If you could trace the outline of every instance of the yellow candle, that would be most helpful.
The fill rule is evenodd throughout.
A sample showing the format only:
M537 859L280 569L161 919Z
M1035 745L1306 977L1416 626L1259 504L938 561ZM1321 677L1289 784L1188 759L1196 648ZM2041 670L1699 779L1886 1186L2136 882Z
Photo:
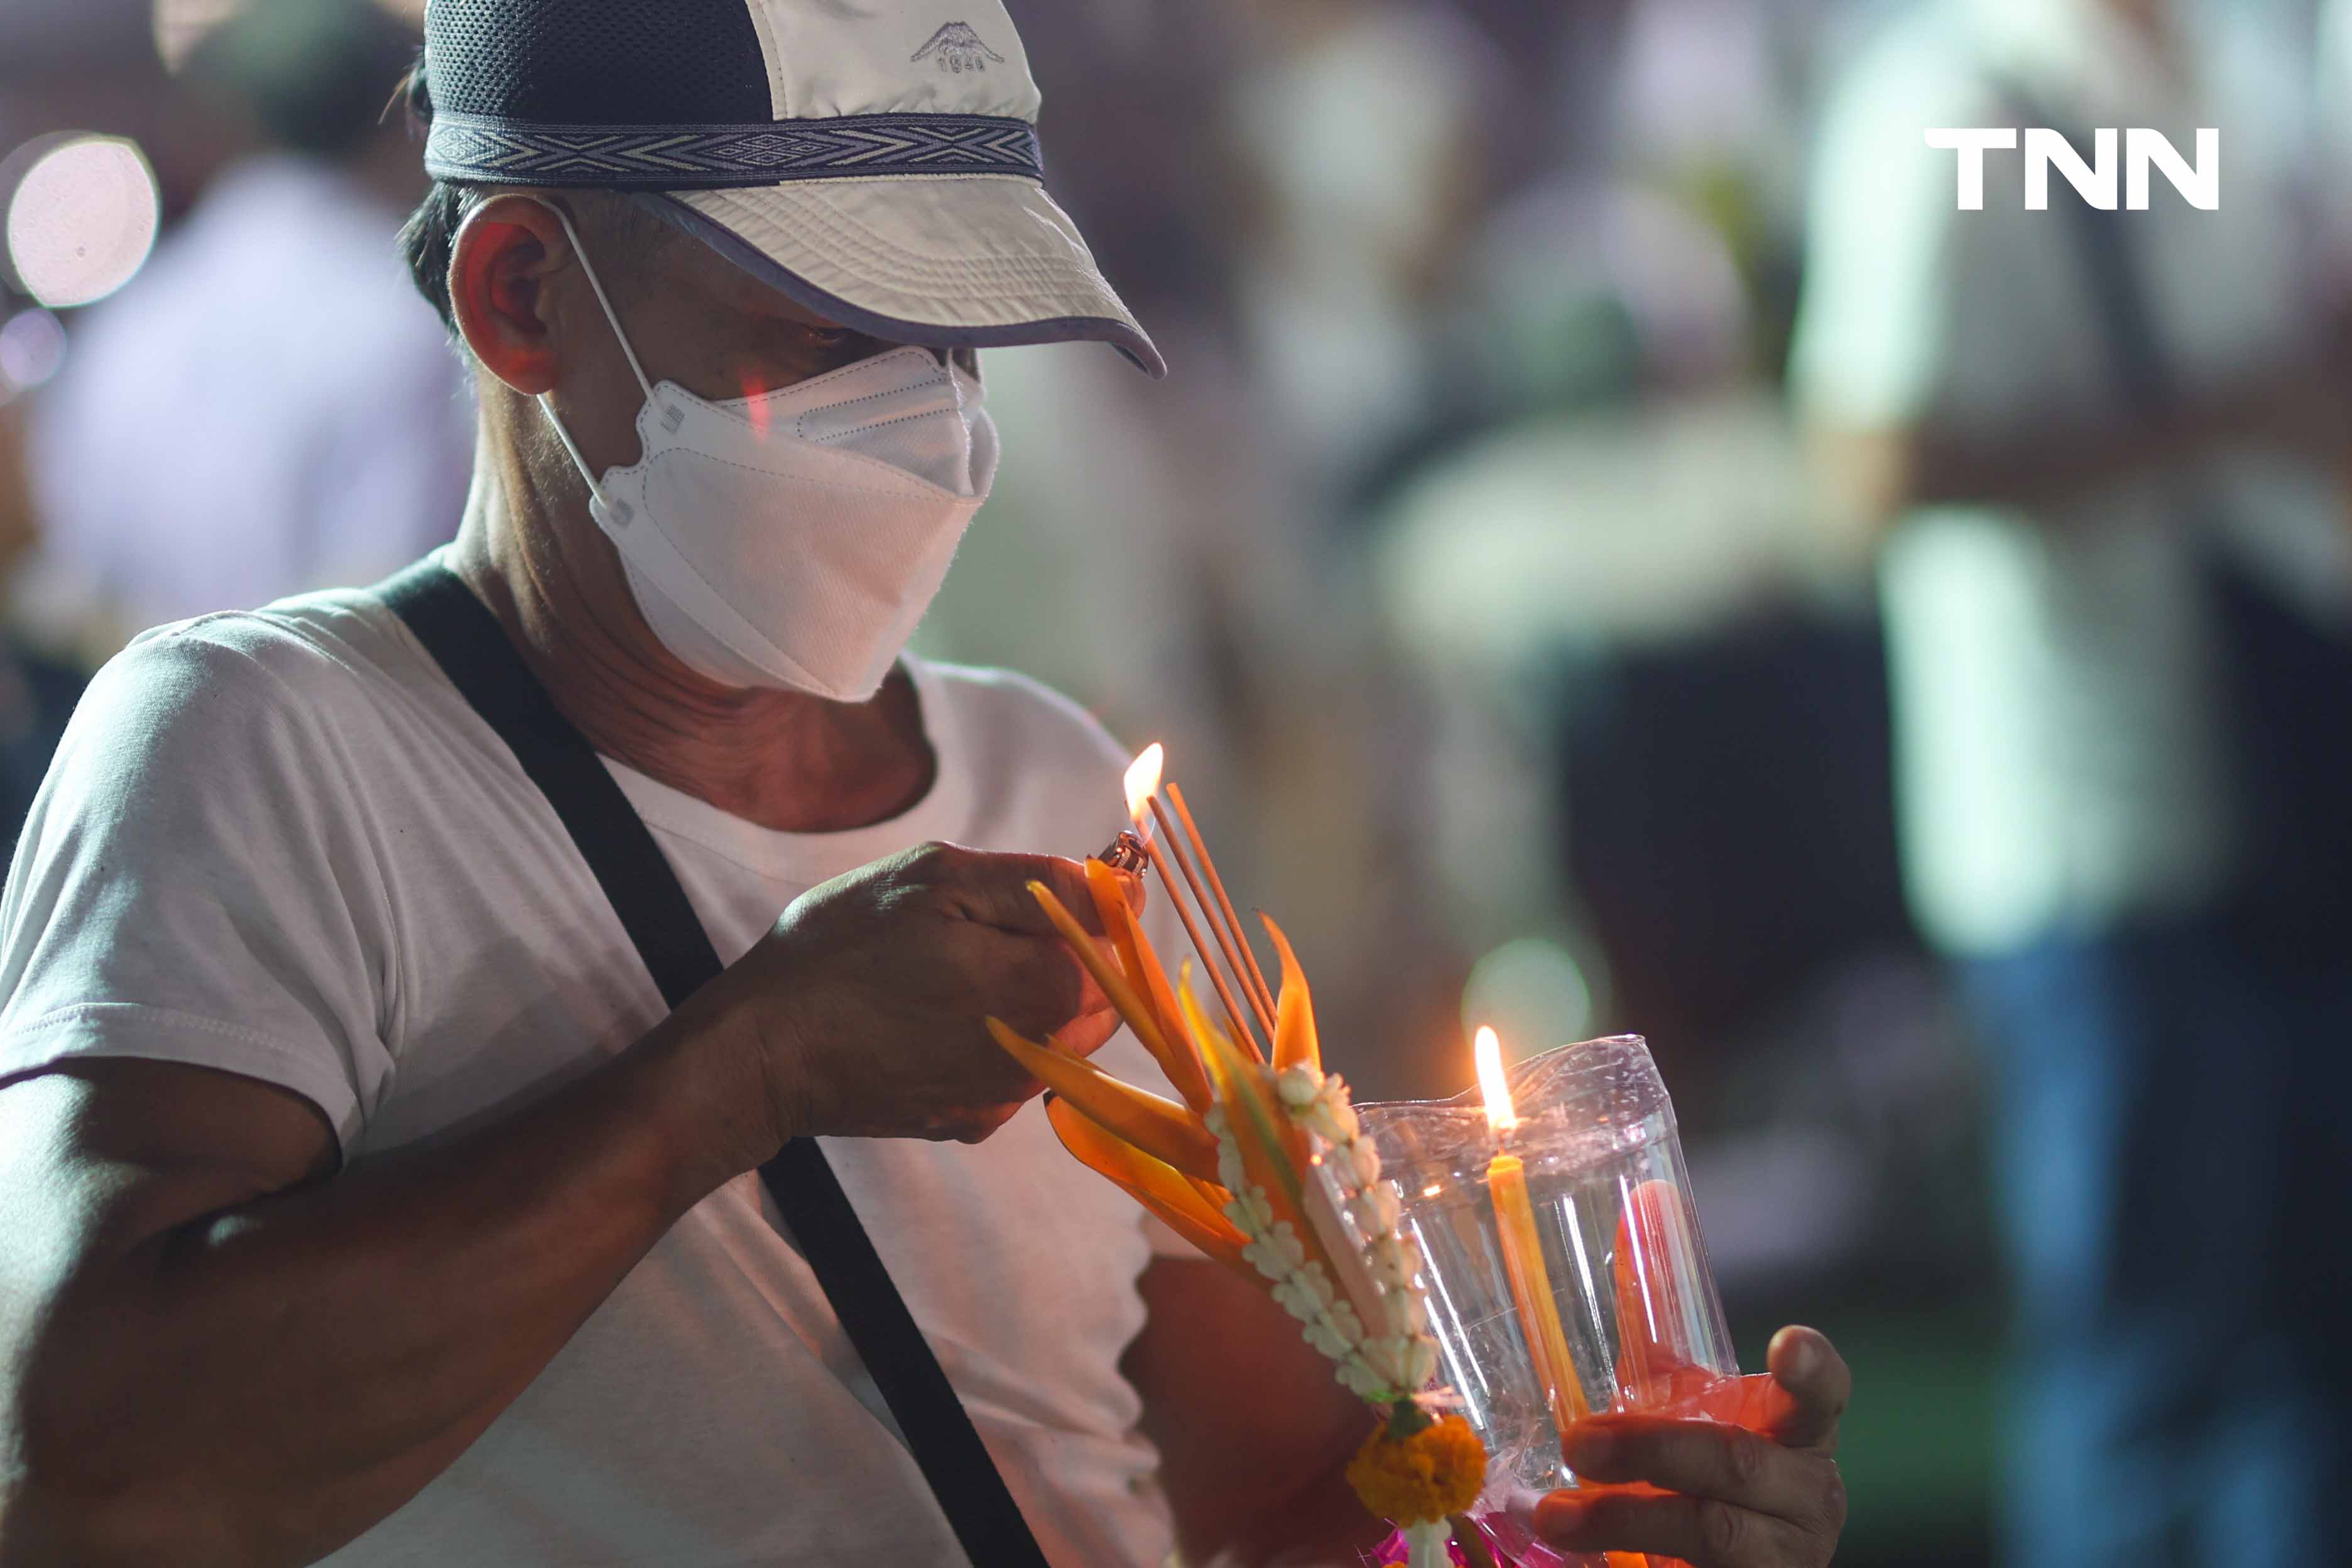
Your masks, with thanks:
M1507 1278L1536 1374L1545 1392L1557 1429L1564 1436L1570 1425L1588 1412L1549 1284L1521 1159L1505 1150L1492 1158L1486 1175ZM1490 1122L1499 1137L1518 1124L1501 1066L1499 1042L1491 1027L1477 1030L1475 1055Z
M1520 1158L1508 1152L1496 1154L1487 1168L1486 1180L1495 1212L1507 1273L1537 1376L1545 1388L1557 1429L1564 1435L1572 1422L1585 1413L1584 1402L1549 1280Z

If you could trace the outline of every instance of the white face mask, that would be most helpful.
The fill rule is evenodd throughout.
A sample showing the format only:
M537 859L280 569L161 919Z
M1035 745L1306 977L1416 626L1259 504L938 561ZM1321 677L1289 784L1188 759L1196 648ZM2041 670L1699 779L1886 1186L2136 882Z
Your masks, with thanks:
M877 692L941 584L960 540L992 484L999 449L976 376L919 347L899 348L755 398L712 404L671 383L649 384L567 216L555 209L646 397L637 419L641 460L595 478L543 394L539 402L592 489L592 515L619 552L636 603L659 641L689 668L727 684L792 689L845 702L866 701Z

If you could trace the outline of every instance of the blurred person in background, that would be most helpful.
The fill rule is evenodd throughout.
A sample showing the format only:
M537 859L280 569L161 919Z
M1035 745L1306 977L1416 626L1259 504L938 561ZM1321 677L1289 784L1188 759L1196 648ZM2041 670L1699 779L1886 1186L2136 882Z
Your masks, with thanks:
M138 177L149 189L115 193L135 207L152 198L147 220L169 222L184 212L226 155L230 139L219 118L168 76L156 47L152 0L23 0L0 7L0 604L6 604L43 531L29 450L35 410L68 348L74 313L54 314L27 298L6 230L21 183L37 163L76 138L127 138L139 145ZM0 619L0 866L4 864L87 674L79 659L14 611ZM117 266L134 268L146 249L142 233L135 249L101 245L89 265L94 278ZM73 236L36 232L50 259L74 258Z
M1831 100L1815 171L1810 263L1792 374L1842 515L1881 538L1907 878L1918 919L1957 967L1995 1071L1995 1173L2012 1271L2019 1349L2005 1486L2013 1558L2100 1568L2194 1563L2253 1568L2341 1559L2331 1497L2347 1461L2344 1372L2313 1307L2344 1248L2342 1137L2326 1123L2341 1098L2347 1006L2339 918L2288 904L2272 838L2297 783L2258 772L2238 658L2243 584L2294 587L2311 626L2342 616L2347 382L2331 301L2314 287L2292 204L2297 68L2262 33L2262 12L2142 0L1938 0L1892 24L1853 63ZM2096 211L2057 177L2046 212L2026 211L2018 154L1988 156L1983 211L1957 212L1954 154L1925 146L1927 127L2056 127L2088 157L2095 127L2156 127L2189 156L2199 127L2220 126L2223 209L2200 212L2158 179L2151 211Z
M1243 302L1253 360L1298 467L1320 497L1333 498L1434 411L1440 388L1431 330L1442 321L1462 248L1490 194L1488 116L1505 84L1492 45L1452 7L1428 0L1281 0L1255 11L1246 68L1234 90L1235 127L1258 197L1247 235Z
M373 581L440 540L463 502L473 442L464 378L435 316L408 286L390 236L423 187L399 115L385 115L389 88L418 47L415 30L369 0L251 0L192 47L183 80L242 127L249 152L222 174L130 285L73 322L72 353L32 419L30 461L43 542L17 599L44 638L101 658L140 628L215 610L252 607L301 589Z
M1292 571L1260 579L1244 626L1279 660L1233 658L1232 668L1286 668L1285 690L1254 690L1243 730L1257 757L1260 842L1303 926L1344 957L1331 987L1343 1023L1392 1044L1393 1091L1421 1093L1458 1069L1425 1048L1432 1040L1459 1038L1456 1003L1467 963L1446 924L1418 841L1432 810L1423 760L1439 720L1397 668L1374 624L1360 527L1365 494L1389 467L1459 414L1451 337L1460 300L1462 251L1497 186L1496 153L1532 97L1507 69L1491 37L1446 0L1284 0L1249 7L1228 102L1240 169L1237 314L1249 416L1278 481L1268 522Z
M0 628L0 868L5 865L82 685L81 670L24 645L12 628ZM36 533L24 458L24 398L9 396L4 372L0 372L0 592L4 592Z

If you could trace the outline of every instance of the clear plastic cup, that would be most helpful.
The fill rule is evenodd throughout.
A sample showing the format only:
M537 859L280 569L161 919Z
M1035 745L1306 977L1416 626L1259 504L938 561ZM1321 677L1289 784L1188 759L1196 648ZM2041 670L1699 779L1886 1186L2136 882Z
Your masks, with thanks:
M1482 1514L1574 1482L1560 1455L1559 1425L1587 1413L1635 1411L1710 1416L1738 1369L1694 1205L1671 1103L1643 1039L1627 1035L1567 1046L1519 1063L1507 1074L1519 1122L1498 1134L1476 1089L1447 1101L1366 1104L1357 1109L1402 1199L1402 1222L1420 1244L1433 1331L1441 1349L1441 1377L1492 1456ZM1528 1216L1557 1331L1528 1318L1516 1296L1502 1231L1515 1231L1522 1256L1530 1246ZM1499 1226L1493 1184L1499 1153L1517 1158L1527 1208ZM1568 1366L1550 1369L1563 1346Z

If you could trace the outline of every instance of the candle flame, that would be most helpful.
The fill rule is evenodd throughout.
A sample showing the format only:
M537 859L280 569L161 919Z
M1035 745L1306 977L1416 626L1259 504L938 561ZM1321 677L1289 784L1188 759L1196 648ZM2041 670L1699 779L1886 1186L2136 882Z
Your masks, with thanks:
M1508 1131L1518 1123L1503 1066L1499 1040L1493 1027L1481 1026L1476 1031L1474 1050L1476 1070L1491 1127L1497 1132Z
M1130 816L1148 838L1150 831L1150 802L1159 790L1164 761L1164 747L1155 742L1144 750L1133 762L1125 774L1126 799Z

